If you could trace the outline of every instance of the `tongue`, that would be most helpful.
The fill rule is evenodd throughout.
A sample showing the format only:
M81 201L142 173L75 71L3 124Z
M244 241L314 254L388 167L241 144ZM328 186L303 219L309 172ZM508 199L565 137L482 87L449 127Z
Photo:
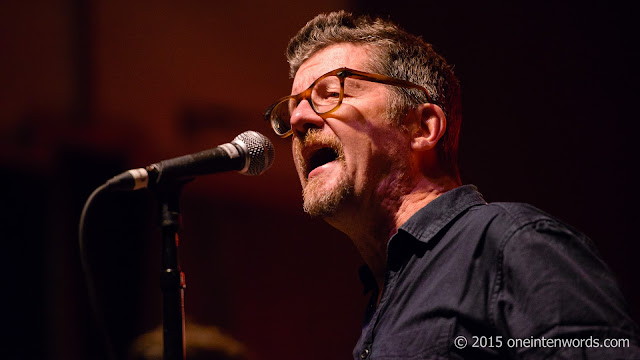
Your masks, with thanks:
M311 178L320 174L325 171L329 170L331 166L335 165L336 163L335 159L334 161L329 162L315 168L310 172L309 173L307 177L310 178Z

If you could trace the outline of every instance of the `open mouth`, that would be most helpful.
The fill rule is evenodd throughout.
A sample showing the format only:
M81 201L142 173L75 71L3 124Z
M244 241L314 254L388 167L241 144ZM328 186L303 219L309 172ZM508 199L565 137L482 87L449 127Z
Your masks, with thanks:
M337 151L331 148L325 147L326 148L321 148L314 152L310 157L308 161L307 176L310 172L319 167L330 162L335 161L338 157Z

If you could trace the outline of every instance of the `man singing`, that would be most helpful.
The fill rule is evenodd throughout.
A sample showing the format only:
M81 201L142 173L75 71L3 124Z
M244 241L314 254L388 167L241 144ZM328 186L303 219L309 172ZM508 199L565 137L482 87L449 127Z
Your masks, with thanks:
M277 135L291 136L294 161L303 189L304 210L311 215L323 217L327 222L350 237L366 263L360 276L372 294L359 340L353 352L354 359L471 359L504 358L531 359L553 358L640 359L637 327L630 318L623 298L609 269L599 258L590 240L578 231L527 204L487 203L473 185L462 185L457 166L458 135L461 121L459 85L450 65L426 43L388 21L338 12L315 17L290 41L287 53L293 85L291 95L281 98L264 113Z

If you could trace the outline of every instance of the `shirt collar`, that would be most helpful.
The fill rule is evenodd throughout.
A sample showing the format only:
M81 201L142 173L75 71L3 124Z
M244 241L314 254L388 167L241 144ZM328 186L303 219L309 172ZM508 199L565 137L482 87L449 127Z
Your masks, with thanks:
M403 232L407 233L423 243L427 243L453 219L472 206L487 204L474 185L464 185L446 192L435 199L418 211L407 221L399 228L398 232Z
M464 185L446 192L432 201L417 212L406 222L399 228L398 233L390 238L392 239L401 232L405 233L426 244L440 231L456 217L466 210L473 206L486 204L487 203L474 185ZM377 284L374 276L366 264L359 269L359 277L364 287L363 291L364 295L373 290L377 290Z

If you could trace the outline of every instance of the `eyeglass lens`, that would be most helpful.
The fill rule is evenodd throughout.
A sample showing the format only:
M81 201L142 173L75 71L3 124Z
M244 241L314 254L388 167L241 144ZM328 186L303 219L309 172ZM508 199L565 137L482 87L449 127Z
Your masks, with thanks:
M327 76L314 84L310 95L307 99L316 113L321 114L334 110L340 103L342 92L340 78L336 76ZM279 135L283 135L291 129L291 116L299 104L303 99L289 98L276 106L272 111L271 116L271 123L273 128Z

